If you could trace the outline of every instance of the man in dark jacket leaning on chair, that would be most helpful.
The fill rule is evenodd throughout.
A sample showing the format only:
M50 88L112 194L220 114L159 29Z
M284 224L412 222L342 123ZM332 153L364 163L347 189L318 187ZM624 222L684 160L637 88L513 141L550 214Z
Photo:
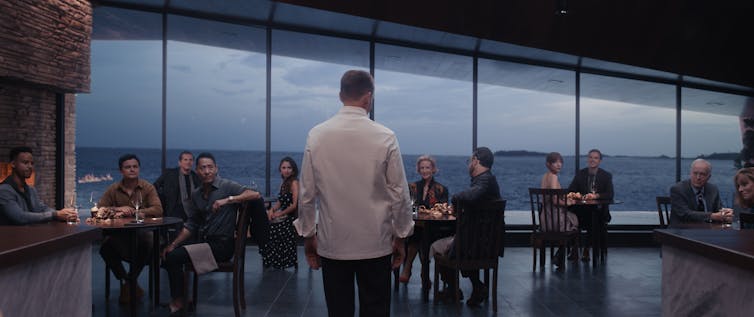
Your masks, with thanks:
M497 200L501 198L499 186L495 177L490 170L494 162L494 156L488 147L479 147L473 153L468 162L468 168L471 179L471 185L469 189L455 194L451 200L453 207L460 202L476 202ZM465 302L470 306L476 306L486 299L488 289L480 279L478 270L462 271L463 276L469 278L473 286L472 296ZM436 254L446 255L453 249L454 237L452 236L435 241L430 248L430 254L434 256ZM441 276L442 280L446 283L446 287L439 295L440 299L447 302L451 300L455 297L450 291L456 288L454 286L455 280L452 276L452 272L442 271Z

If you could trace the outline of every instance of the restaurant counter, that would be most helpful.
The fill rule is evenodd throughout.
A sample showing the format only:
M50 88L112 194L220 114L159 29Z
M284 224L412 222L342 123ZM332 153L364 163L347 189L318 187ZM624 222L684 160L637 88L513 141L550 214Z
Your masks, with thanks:
M754 291L754 230L742 230L724 229L718 224L704 224L694 228L680 229L676 228L655 230L655 237L662 245L662 316L700 316L714 314L725 316L737 316L750 315L754 307L754 302L750 298Z
M92 316L91 274L92 270L91 247L93 241L101 238L101 229L84 225L70 225L63 223L46 223L26 226L0 226L0 315L9 316Z

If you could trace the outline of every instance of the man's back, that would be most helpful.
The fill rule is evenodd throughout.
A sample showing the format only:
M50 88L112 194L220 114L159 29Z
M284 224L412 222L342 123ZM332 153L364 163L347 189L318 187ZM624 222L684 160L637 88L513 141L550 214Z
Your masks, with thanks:
M410 212L397 212L402 209L408 210L408 190L398 143L393 132L368 118L364 109L356 107L344 107L334 117L313 128L310 132L305 151L301 180L301 214L306 217L314 207L315 199L319 202L318 243L318 253L325 257L344 260L374 258L392 253L391 242L396 230L405 234L411 231ZM403 217L393 224L393 216Z

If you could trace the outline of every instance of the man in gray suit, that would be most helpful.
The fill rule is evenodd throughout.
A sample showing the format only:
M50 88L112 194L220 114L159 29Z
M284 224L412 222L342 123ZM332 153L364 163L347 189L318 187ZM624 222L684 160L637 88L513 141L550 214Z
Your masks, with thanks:
M692 162L689 179L680 182L671 187L670 191L671 201L671 213L669 221L670 226L674 226L682 223L723 221L730 222L733 216L732 211L728 208L722 208L719 192L717 186L707 182L711 176L711 164L707 161L703 159L698 159Z

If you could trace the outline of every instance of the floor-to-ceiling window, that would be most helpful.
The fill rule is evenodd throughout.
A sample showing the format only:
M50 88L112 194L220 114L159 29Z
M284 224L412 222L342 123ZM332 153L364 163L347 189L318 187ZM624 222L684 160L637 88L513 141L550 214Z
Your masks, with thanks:
M504 198L508 200L506 210L530 210L528 187L539 187L542 176L546 172L545 155L550 152L558 152L564 157L564 163L559 179L563 187L567 187L573 175L573 164L575 125L575 100L573 96L575 77L573 72L549 68L482 59L478 62L478 146L486 146L498 153L493 170L501 186ZM533 77L542 78L541 82L526 82L522 78L532 78L535 73L548 75ZM547 93L540 90L552 91Z
M681 150L683 159L681 163L681 179L688 179L691 164L694 159L702 156L712 164L712 175L709 182L718 185L723 203L729 207L731 206L734 194L733 177L739 166L737 159L742 147L742 135L740 131L739 116L745 106L745 97L721 93L685 88L682 92L682 99L681 127L682 135Z
M582 74L581 79L581 94L580 139L581 169L586 167L586 155L592 149L598 149L604 154L600 167L610 172L613 176L614 198L623 203L610 206L613 211L647 211L656 210L655 196L667 195L669 187L675 183L675 121L676 115L675 102L675 86L589 74ZM614 217L614 223L637 220ZM646 214L649 220L658 221L656 214ZM610 101L602 96L613 96Z
M281 181L278 167L281 159L286 156L291 156L300 168L304 148L308 132L312 127L336 114L342 105L339 99L340 79L344 72L351 69L369 70L369 42L275 30L272 34L271 119L271 195L277 195Z
M264 29L170 15L167 28L167 112L166 117L167 167L177 166L178 154L183 150L193 151L195 155L203 151L211 151L216 158L220 175L247 185L254 181L260 190L264 192L266 113L266 33Z
M404 159L404 165L409 183L420 179L416 170L416 160L419 155L427 154L434 156L437 162L438 172L435 176L437 181L447 186L451 194L467 188L469 179L465 161L471 153L472 137L472 58L468 57L380 44L375 47L375 120L385 125L396 133Z
M477 126L473 127L473 58L468 56L379 43L375 44L375 120L394 130L400 142L409 181L418 180L414 160L421 154L433 154L440 164L437 178L455 193L469 186L465 160L471 151L474 127L478 130L476 144L499 151L494 168L510 210L529 210L527 188L537 186L544 171L544 154L556 150L566 158L559 182L567 188L577 164L585 168L583 156L590 148L599 148L606 155L602 167L613 173L617 200L624 202L611 208L617 211L654 210L654 196L667 195L667 188L676 181L676 106L674 85L591 74L605 66L591 61L580 77L580 138L576 140L576 76L573 71L483 58L478 59L478 105ZM264 26L253 26L260 16L252 17L242 25L168 14L167 18L165 135L168 167L175 166L179 150L212 151L217 156L221 175L275 194L281 181L277 169L280 158L290 154L299 164L308 129L332 116L341 106L338 98L339 78L346 69L369 69L369 41L352 39L363 32L342 37L319 35L276 29L268 33ZM109 173L118 180L117 156L130 151L142 157L142 177L152 182L160 174L162 129L162 18L160 14L104 7L96 7L92 48L92 92L78 95L77 145L80 177L90 173L96 182L79 184L79 196L86 200L109 181L96 178ZM742 148L737 115L745 102L745 97L693 89L682 89L681 178L687 178L690 161L701 154L713 162L713 182L721 186L725 202L730 202L736 154ZM271 110L266 113L267 35L271 44ZM667 74L643 73L667 81ZM265 188L265 173L270 173L270 188ZM266 152L266 139L270 139L271 152ZM270 158L269 170L265 170L267 154ZM577 143L581 153L574 153Z
M126 153L135 153L141 162L140 177L153 182L161 173L161 68L162 62L161 29L161 16L157 14L104 7L94 11L94 21L95 29L91 46L91 93L77 95L77 127L76 131L77 183L78 202L82 206L90 206L90 198L94 203L100 198L107 186L121 179L117 158Z

